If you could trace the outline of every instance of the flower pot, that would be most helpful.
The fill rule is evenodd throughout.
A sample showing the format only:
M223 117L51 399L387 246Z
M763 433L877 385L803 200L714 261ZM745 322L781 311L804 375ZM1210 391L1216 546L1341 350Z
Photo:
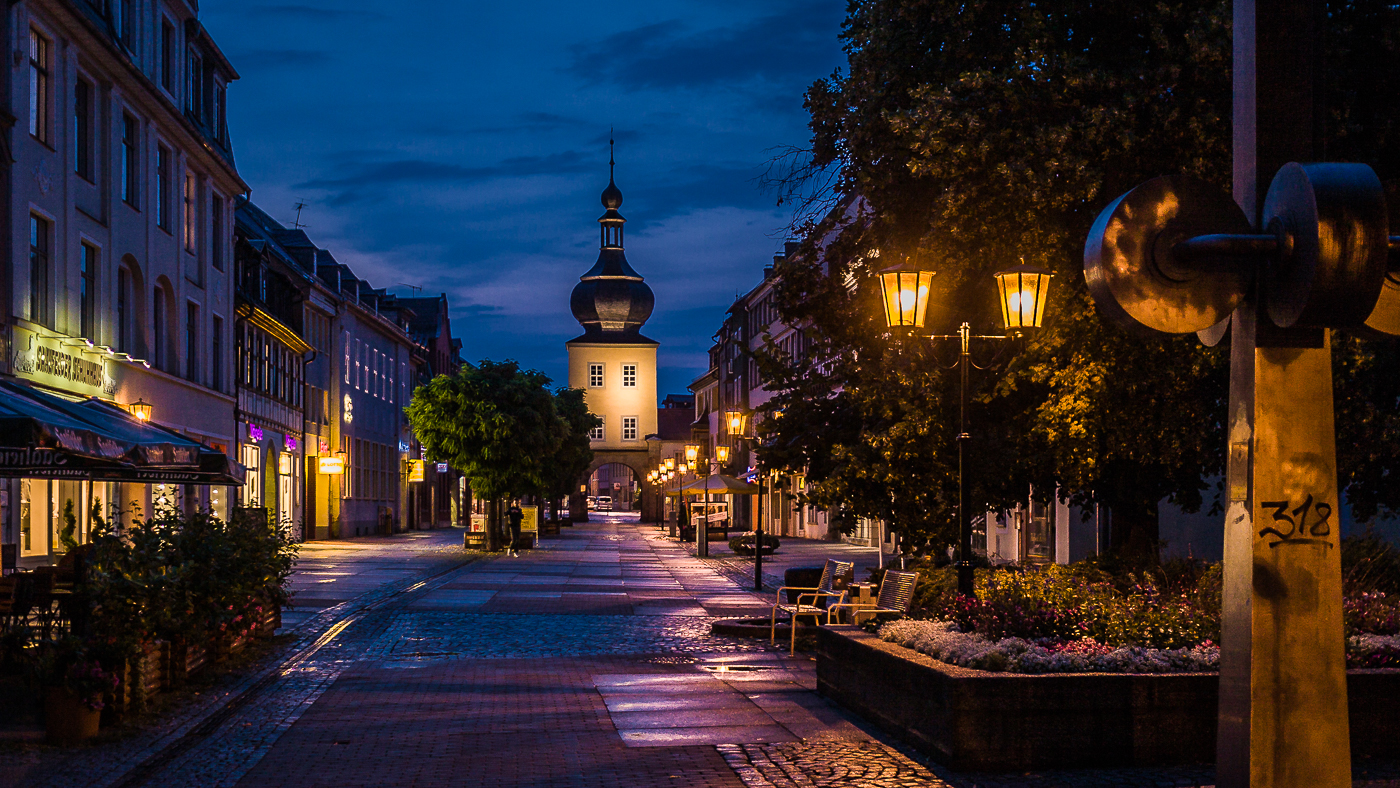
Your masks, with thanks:
M98 734L101 712L90 708L75 694L63 687L51 687L46 689L45 702L45 720L47 741L61 745L77 744Z

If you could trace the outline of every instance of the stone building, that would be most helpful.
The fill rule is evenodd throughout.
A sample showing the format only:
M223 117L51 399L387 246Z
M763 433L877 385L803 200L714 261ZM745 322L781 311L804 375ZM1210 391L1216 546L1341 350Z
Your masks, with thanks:
M69 398L93 397L124 406L150 405L150 420L228 454L234 448L234 290L231 242L234 200L247 190L236 169L225 117L227 86L239 76L199 21L196 3L138 0L116 3L69 0L33 0L9 4L1 24L15 56L7 80L0 80L0 105L16 125L6 128L0 190L0 236L6 249L1 291L0 374ZM158 503L208 506L227 514L228 488L192 485L101 482L94 484L17 478L0 485L0 534L29 561L52 558L57 514L67 500L85 513L93 501L151 510Z

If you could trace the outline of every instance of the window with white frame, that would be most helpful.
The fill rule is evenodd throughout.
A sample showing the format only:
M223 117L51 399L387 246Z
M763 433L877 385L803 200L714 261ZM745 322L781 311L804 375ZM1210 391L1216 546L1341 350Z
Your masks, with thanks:
M622 424L622 441L636 441L638 438L638 417L634 416L623 416L621 420Z
M601 441L605 439L605 430L604 417L599 416L599 422L597 426L590 430L589 435L590 440L597 441Z
M590 363L588 368L589 372L588 379L588 385L592 388L600 388L604 387L604 365L601 363Z
M624 364L622 367L622 387L629 388L635 388L637 385L637 364Z

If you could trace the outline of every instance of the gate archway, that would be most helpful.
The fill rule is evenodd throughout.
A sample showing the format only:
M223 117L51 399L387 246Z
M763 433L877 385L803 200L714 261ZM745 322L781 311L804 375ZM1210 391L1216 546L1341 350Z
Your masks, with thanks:
M640 517L643 522L656 518L655 513L649 511L651 507L645 476L649 453L645 448L637 451L596 451L594 459L575 486L569 500L570 516L576 522L586 522L588 518L587 497L595 494L591 483L599 470L611 466L619 468L616 474L623 476L630 471L631 479L636 484L631 497L640 507Z

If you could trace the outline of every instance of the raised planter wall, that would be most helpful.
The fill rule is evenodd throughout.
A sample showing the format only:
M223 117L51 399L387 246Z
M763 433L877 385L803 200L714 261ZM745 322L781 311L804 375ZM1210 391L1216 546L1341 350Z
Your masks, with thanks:
M831 626L817 630L817 690L900 737L938 761L957 769L998 771L1031 768L1158 765L1214 762L1218 679L1216 674L1059 674L1033 675L987 672L956 667L880 639L854 626ZM1400 757L1400 670L1349 671L1350 724L1353 756Z

